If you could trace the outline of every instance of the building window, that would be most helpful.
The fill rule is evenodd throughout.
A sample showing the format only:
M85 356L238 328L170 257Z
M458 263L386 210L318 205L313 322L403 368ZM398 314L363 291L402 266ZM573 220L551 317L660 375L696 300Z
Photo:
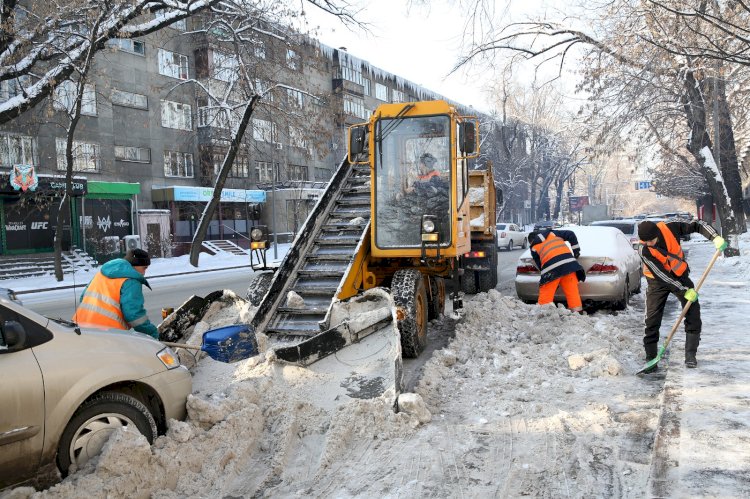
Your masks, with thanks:
M106 43L111 47L115 48L119 50L131 53L142 56L145 55L145 42L131 39L113 38Z
M30 78L25 75L11 80L5 80L0 82L0 101L6 101L23 93L23 88L28 86L31 82Z
M139 94L116 89L112 89L111 99L112 105L116 105L147 110L148 108L148 100L146 95Z
M304 95L302 91L287 88L287 97L288 105L298 109L302 109L304 104Z
M123 161L145 163L150 163L151 159L150 154L150 149L146 148L129 146L120 146L114 145L114 154L116 159Z
M392 92L392 102L397 103L407 102L406 101L405 96L403 92L399 91L400 90L393 89Z
M364 95L369 96L371 95L371 83L370 79L364 78L363 77Z
M304 131L302 128L290 125L288 129L289 141L289 145L307 150L308 150L308 145Z
M182 177L191 178L194 176L193 161L193 154L174 151L164 151L164 171L165 177Z
M375 97L380 100L383 101L388 101L388 87L379 83L375 83Z
M33 165L33 138L30 136L7 134L0 134L0 166L7 168L17 165Z
M254 48L254 54L256 58L262 59L266 59L266 50L265 45L262 41L258 40L257 40L253 43L255 43Z
M97 144L78 141L74 141L72 145L73 161L73 171L82 172L95 172L99 171L100 155L99 145ZM57 164L58 170L67 170L65 154L66 142L65 138L56 138Z
M175 21L168 25L170 27L182 31L186 31L186 19L179 19L181 20ZM166 18L166 13L163 11L159 11L155 13L155 19L160 21Z
M232 55L224 54L220 52L214 51L212 55L213 59L213 65L211 69L211 77L226 82L235 82L239 74L239 61L236 55Z
M256 161L256 172L257 178L258 183L269 183L274 181L274 170L272 162L260 161Z
M253 118L252 122L253 124L253 139L270 143L277 143L277 132L275 124L267 120Z
M188 65L188 57L184 55L164 50L165 49L159 49L158 55L159 63L159 73L166 76L183 80L187 80L189 76Z
M191 106L187 104L171 101L161 100L161 119L163 127L184 130L192 130Z
M299 69L300 64L299 63L299 56L296 51L291 49L287 49L286 58L287 66L291 69L295 70Z
M202 106L198 108L198 127L211 127L224 129L237 128L239 120L238 117L231 113L230 109L212 106Z
M265 94L264 97L268 102L274 102L273 92L268 91L271 89L271 84L260 79L255 79L255 90L256 94Z
M65 80L58 85L54 90L53 105L54 109L70 112L73 110L77 96L77 84L70 80ZM85 84L81 105L81 115L96 116L97 112L96 105L96 97L95 86L92 84Z
M308 178L308 170L307 166L301 165L293 165L289 164L288 167L288 172L287 172L289 180L306 181Z
M366 115L364 104L364 100L361 98L353 96L348 94L344 94L343 102L344 112L348 114L353 115L359 118L365 119Z
M346 65L339 67L339 76L344 79L360 85L364 85L362 74L360 70Z

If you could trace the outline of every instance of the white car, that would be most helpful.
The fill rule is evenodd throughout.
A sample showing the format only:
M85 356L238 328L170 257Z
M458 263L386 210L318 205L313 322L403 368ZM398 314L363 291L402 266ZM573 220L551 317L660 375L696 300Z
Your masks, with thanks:
M624 310L628 305L630 296L641 291L642 269L640 257L624 234L616 228L603 226L577 226L564 229L575 232L582 252L578 260L586 273L586 280L578 285L583 304L604 303L616 310ZM540 274L528 249L519 258L516 271L515 286L518 297L529 304L538 301ZM564 302L564 293L559 286L554 297L556 302Z
M616 228L623 232L623 233L629 240L634 250L638 250L640 246L640 243L637 230L638 228L639 221L634 219L621 219L617 220L606 220L596 221L591 223L592 226L607 226Z
M521 230L517 224L501 222L496 224L498 249L506 249L510 252L515 247L527 248L528 242L528 233Z

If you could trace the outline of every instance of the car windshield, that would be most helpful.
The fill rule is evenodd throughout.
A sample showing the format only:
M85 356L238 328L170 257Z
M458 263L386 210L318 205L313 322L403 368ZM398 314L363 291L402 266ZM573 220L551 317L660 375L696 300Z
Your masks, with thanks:
M506 230L506 225L504 224L498 224L497 227L498 230Z

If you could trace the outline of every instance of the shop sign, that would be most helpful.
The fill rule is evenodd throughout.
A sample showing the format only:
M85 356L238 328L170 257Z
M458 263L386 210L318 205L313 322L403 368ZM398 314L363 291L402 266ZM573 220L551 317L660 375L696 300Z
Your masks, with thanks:
M222 189L220 201L225 202L257 203L266 202L266 195L265 191L257 190L229 189ZM173 186L174 201L186 201L207 202L211 200L215 189L211 188L187 187Z
M38 178L33 165L14 165L13 170L10 176L10 185L15 191L22 190L24 193L28 190L35 191L38 185Z
M17 165L9 172L0 173L0 193L16 194L22 192L33 192L53 195L64 192L66 187L66 181L64 177L47 175L36 175L35 168L31 165ZM73 196L79 196L87 194L87 179L77 178L73 178L71 184ZM28 171L25 167L32 168Z

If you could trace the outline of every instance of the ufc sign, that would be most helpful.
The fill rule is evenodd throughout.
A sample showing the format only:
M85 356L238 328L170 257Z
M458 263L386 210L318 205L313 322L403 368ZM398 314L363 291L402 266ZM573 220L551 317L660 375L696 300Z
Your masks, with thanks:
M48 229L48 222L44 221L45 222L37 221L31 223L31 229L34 230L44 230Z

